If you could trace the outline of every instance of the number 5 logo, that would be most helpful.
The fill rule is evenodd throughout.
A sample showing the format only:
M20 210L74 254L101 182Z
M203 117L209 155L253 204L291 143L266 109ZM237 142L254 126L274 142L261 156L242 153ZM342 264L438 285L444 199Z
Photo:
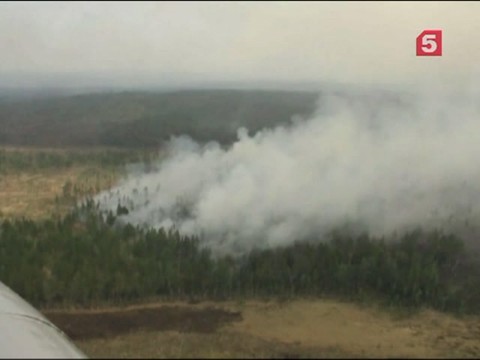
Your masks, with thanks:
M416 56L442 56L442 30L424 30L416 39Z

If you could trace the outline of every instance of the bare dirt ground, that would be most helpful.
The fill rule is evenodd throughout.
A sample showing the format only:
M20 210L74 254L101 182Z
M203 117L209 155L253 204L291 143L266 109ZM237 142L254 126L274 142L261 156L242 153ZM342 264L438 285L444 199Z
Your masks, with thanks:
M105 312L65 313L51 313L47 316L56 324L71 338L77 340L83 340L99 338L110 338L118 335L122 335L138 329L146 331L171 331L201 333L213 333L220 325L241 319L240 313L227 311L219 308L196 309L191 307L166 305L161 307L120 310Z
M304 357L397 357L416 358L431 357L454 358L478 358L480 354L480 317L460 318L426 309L410 316L399 316L374 307L369 307L332 300L317 299L313 300L296 300L282 303L253 301L239 302L203 302L198 304L176 303L158 303L118 308L90 310L50 311L44 312L58 327L65 331L86 354L92 357L173 357L178 358L191 357L228 358L247 357L291 358Z

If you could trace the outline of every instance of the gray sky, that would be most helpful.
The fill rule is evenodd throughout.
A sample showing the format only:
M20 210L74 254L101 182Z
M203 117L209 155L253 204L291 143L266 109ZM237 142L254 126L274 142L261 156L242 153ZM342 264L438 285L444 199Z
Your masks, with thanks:
M282 81L328 81L369 84L374 83L392 83L397 84L431 82L469 84L480 75L480 2L338 2L304 3L282 2L246 3L190 3L178 2L118 3L68 2L58 3L0 2L0 75L4 75L4 83L11 80L11 74L92 74L93 78L103 75L106 79L117 74L126 82L157 81L166 78L173 79L249 81L275 80ZM415 57L415 38L423 29L438 28L443 30L443 57Z

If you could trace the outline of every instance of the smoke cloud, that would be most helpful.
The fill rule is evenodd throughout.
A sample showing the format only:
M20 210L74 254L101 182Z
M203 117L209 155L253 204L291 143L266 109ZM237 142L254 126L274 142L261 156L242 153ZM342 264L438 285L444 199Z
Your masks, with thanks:
M243 128L238 130L238 140L226 150L214 142L202 145L185 136L172 139L168 145L167 154L157 165L156 169L148 173L130 175L115 188L98 196L102 209L116 210L118 203L129 208L129 213L120 217L124 221L156 227L177 228L181 233L199 235L203 244L220 253L240 254L251 249L288 245L296 241L317 238L337 227L349 227L376 235L397 234L415 227L463 230L466 235L480 214L480 167L478 161L480 150L480 105L478 94L448 93L436 94L371 92L364 90L350 95L330 93L319 97L317 111L309 118L295 117L289 126L280 126L250 134Z

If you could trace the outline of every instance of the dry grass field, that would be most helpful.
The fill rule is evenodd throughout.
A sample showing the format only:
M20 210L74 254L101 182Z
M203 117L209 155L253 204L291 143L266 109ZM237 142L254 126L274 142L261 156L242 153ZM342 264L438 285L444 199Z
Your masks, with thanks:
M70 201L56 201L56 197L61 198L63 194L63 187L69 182L73 184L81 184L86 191L91 188L101 190L109 188L113 183L118 175L110 170L80 166L76 166L66 169L59 169L46 170L39 172L19 172L0 176L0 215L6 217L15 217L26 216L33 219L38 219L58 215L65 212L72 204Z
M41 169L36 168L19 170L13 169L0 173L0 217L25 217L37 219L60 215L69 209L75 202L73 198L69 199L64 196L65 192L64 188L68 183L79 188L79 195L86 195L110 188L120 177L123 173L121 168L104 167L86 164L75 164L67 167L48 167ZM40 150L22 148L1 147L4 152L33 153ZM98 153L100 149L68 149L74 151L85 155ZM66 151L61 149L42 149L40 151L55 154L60 154Z
M445 358L478 358L480 354L480 318L474 317L463 319L429 310L425 310L407 316L371 306L365 306L328 299L304 299L284 302L262 301L228 302L203 302L197 304L162 302L124 307L92 310L45 311L46 316L63 329L86 354L94 358L112 357L127 358L131 357L154 358L288 358L387 357L416 358L436 357Z

